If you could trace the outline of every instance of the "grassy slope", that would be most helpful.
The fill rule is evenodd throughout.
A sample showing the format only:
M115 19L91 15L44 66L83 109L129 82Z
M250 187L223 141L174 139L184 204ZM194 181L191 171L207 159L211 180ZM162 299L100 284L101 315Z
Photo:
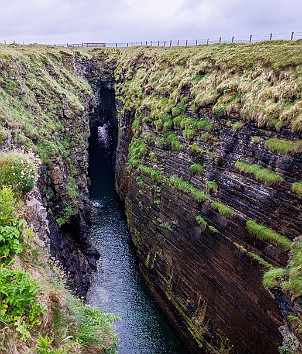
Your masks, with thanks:
M62 217L59 221L64 223L72 213L72 209L77 206L77 168L74 163L76 151L85 151L87 147L87 137L83 135L83 112L93 93L87 82L76 76L73 62L72 51L47 47L10 45L12 46L0 46L0 147L5 151L15 150L32 152L38 155L47 168L59 165L67 175L65 198L67 213L63 211ZM6 348L8 353L49 353L73 353L100 352L115 352L117 338L112 331L111 323L114 317L104 315L85 306L71 295L65 288L61 273L55 265L48 261L49 254L43 249L37 237L32 242L27 242L20 236L23 250L11 266L22 268L38 281L41 292L36 301L46 307L46 313L41 317L42 323L30 329L31 337L22 341L13 324L0 325L0 352ZM17 213L32 223L31 215L27 215L27 208L25 202L27 195L19 195L18 208ZM10 184L0 180L0 187Z

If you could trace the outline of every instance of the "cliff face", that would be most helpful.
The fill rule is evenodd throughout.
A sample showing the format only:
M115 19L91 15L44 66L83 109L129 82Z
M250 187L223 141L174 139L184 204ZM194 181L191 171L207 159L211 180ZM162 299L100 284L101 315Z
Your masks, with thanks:
M93 93L86 81L80 79L75 59L81 56L68 50L62 51L52 48L33 46L25 47L12 45L0 49L0 72L1 94L0 102L1 118L1 150L6 151L18 149L31 151L39 156L42 161L41 172L38 184L43 199L43 204L47 207L49 219L51 253L56 257L70 274L71 285L77 290L79 294L84 295L90 283L90 277L96 266L96 260L99 256L97 251L93 248L87 238L87 233L89 229L91 205L89 200L87 172L88 164L88 139L90 135L89 123L93 108L92 103Z
M280 47L263 44L252 46L215 46L211 48L158 50L154 49L122 51L116 73L117 106L119 113L119 142L117 154L117 183L120 196L124 199L130 231L139 257L142 273L158 300L196 352L275 353L282 344L296 352L301 351L298 326L301 314L299 305L301 290L295 283L300 282L301 272L296 268L302 223L301 212L301 181L302 161L300 76L301 60L296 50L302 46L279 43Z

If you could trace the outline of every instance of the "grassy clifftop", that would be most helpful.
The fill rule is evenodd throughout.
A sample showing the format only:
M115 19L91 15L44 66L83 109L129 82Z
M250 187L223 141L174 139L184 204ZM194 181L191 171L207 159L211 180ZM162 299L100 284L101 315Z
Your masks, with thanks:
M126 94L126 108L136 107L145 108L151 108L153 116L160 115L178 106L195 111L205 108L210 108L212 112L221 116L228 114L249 121L256 121L260 127L271 126L279 130L288 126L293 132L302 132L302 105L301 100L302 78L302 65L301 42L285 42L278 41L253 44L232 45L228 44L183 48L142 48L120 49L119 66L116 72L117 80L122 74L128 81L119 88Z

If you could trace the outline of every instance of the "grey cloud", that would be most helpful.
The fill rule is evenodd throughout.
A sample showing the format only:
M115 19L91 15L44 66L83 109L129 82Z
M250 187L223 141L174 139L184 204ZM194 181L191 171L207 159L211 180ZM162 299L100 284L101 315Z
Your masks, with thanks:
M218 36L255 34L260 33L302 31L300 16L302 5L301 0L254 0L253 2L244 0L117 0L113 1L99 0L28 0L24 1L16 0L0 0L0 36L0 40L51 43L57 42L104 41L110 42L115 41L178 39L186 38L191 39L205 37L214 38Z

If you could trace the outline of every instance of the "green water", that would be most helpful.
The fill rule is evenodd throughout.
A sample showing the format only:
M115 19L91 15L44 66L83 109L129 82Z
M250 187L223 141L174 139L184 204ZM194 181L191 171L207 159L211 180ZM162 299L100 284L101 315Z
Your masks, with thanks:
M97 272L94 277L93 284L88 293L87 299L90 304L100 307L104 312L112 312L123 319L117 323L117 331L121 340L120 354L188 354L186 347L153 298L140 273L125 219L114 186L114 174L112 166L112 152L110 148L100 148L95 140L90 147L90 168L89 173L91 180L90 194L96 210L93 220L91 238L101 254Z

